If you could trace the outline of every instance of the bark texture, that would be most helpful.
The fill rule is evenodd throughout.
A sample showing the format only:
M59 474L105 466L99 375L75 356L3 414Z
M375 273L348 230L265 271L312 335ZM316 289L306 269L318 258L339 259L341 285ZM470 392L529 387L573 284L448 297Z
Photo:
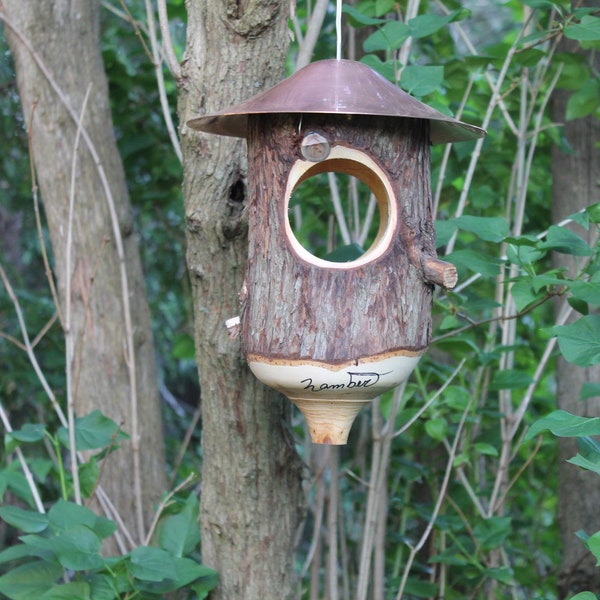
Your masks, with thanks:
M574 439L559 438L559 472L558 513L563 553L559 576L559 596L564 599L584 590L600 593L600 574L592 556L575 534L579 529L591 534L600 530L600 480L592 474L567 463L566 460L576 455L578 451ZM597 201L600 176L600 151L596 145L600 136L600 123L594 116L565 122L564 134L572 152L557 146L553 147L553 221L558 221ZM589 417L600 416L600 397L589 399L583 402L579 400L580 390L584 382L598 382L600 378L600 365L588 368L577 367L559 357L556 370L558 407L572 413ZM555 93L552 111L553 122L564 122L569 92L560 90ZM554 266L567 268L573 277L578 271L579 258L557 253L554 258ZM577 51L576 43L563 39L563 49L572 52ZM590 53L586 55L587 60L594 60L596 71L600 66L599 56ZM591 241L590 232L573 225L578 234Z
M188 246L187 261L193 285L196 349L202 395L203 457L201 506L202 562L220 572L220 585L210 597L214 600L244 600L285 599L294 597L293 551L295 538L303 516L302 467L288 430L289 403L282 396L259 383L250 372L242 356L239 339L231 340L224 324L227 319L239 314L238 293L242 286L247 255L246 190L246 150L242 140L196 133L184 125L190 118L230 106L273 85L281 79L287 46L287 2L279 0L252 0L242 3L224 0L188 2L188 41L183 65L179 109L184 167L184 189Z
M301 143L304 133L298 131L299 116L289 115L255 117L249 138L251 179L249 216L250 224L250 253L247 278L248 301L243 317L245 352L270 358L301 359L340 363L400 350L422 352L429 342L431 333L431 303L433 286L424 280L422 259L436 256L431 211L428 130L427 122L415 119L393 119L365 117L302 116L302 129L324 135L331 147L338 145L360 151L381 168L391 187L392 197L379 208L384 223L388 218L385 204L394 204L398 215L390 241L382 255L362 265L343 268L327 268L306 262L293 251L285 232L287 217L286 190L291 168L301 157ZM373 171L360 164L360 154L356 161L334 159L315 164L312 168L346 172L368 178Z
M125 179L114 136L108 97L108 89L99 45L99 20L100 2L96 0L58 0L51 2L32 0L2 0L6 18L5 30L14 58L18 85L25 121L29 124L34 162L51 238L55 270L62 309L65 310L67 281L71 282L72 323L71 332L75 339L73 358L73 387L76 411L80 416L98 408L132 435L136 419L140 424L139 439L134 438L107 459L101 482L134 538L141 543L154 506L165 484L162 429L153 342L144 284ZM106 196L99 175L98 165L82 135L75 158L77 123L52 84L59 88L77 117L81 112L88 85L92 85L83 125L110 185L124 248L123 262L118 254ZM127 362L127 346L121 272L126 270L132 314L135 355L135 389ZM72 228L72 269L67 273L67 232L72 165L76 158L75 204ZM144 511L138 512L136 506L136 452L140 459L140 488ZM137 411L131 406L135 390ZM48 71L43 74L41 62Z

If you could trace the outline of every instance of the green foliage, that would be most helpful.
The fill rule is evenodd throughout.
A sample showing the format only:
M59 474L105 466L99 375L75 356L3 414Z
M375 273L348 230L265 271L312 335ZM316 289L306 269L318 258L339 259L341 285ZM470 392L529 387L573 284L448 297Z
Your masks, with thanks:
M556 445L546 443L535 446L536 437L545 429L568 432L575 418L556 412L553 357L559 353L579 368L599 362L600 249L588 241L598 234L598 198L582 199L591 205L560 223L551 222L552 145L568 150L562 131L550 118L548 106L555 88L570 91L566 119L599 116L598 77L591 62L576 50L557 54L555 42L565 36L587 49L598 48L598 16L594 10L546 0L513 1L468 12L458 2L421 4L422 14L405 20L407 3L366 0L343 7L347 21L361 45L354 56L439 111L486 128L489 136L481 143L464 143L432 148L432 175L438 254L458 267L458 289L435 297L433 348L421 361L394 414L394 395L386 395L352 432L348 449L341 453L342 471L373 486L380 442L388 428L396 432L390 452L387 512L382 518L385 527L383 597L396 598L405 568L411 568L401 597L490 598L556 598L556 577L560 556L556 520L556 468ZM367 530L371 514L360 508L377 501L360 483L344 476L340 482L343 511L344 552L349 556L348 573L360 568L360 534L356 524L363 519ZM587 446L570 462L597 472L597 449L589 441L596 424L585 422ZM427 549L422 549L410 566L409 553L432 518L433 526ZM453 469L439 513L433 516L448 461ZM600 387L591 381L572 393L587 399L598 395ZM575 267L571 272L551 264L557 253L569 258ZM327 228L313 220L311 235L327 239ZM369 466L362 456L367 446L375 457ZM572 315L559 323L559 306ZM371 442L365 432L372 429L379 438ZM452 443L458 437L456 453L451 454ZM452 369L465 360L459 374ZM582 593L577 600L592 598Z
M198 525L198 498L193 493L171 499L166 510L161 513L153 546L141 545L119 556L104 556L101 551L103 542L117 531L116 523L68 499L66 492L67 486L63 485L63 496L47 505L47 512L25 509L15 504L6 504L0 508L0 517L9 526L20 533L18 542L0 552L0 569L5 572L0 577L0 594L12 600L28 600L34 598L61 600L79 599L108 600L126 598L157 599L177 590L199 600L205 598L218 582L217 573L197 562L197 548L200 541ZM126 436L113 421L96 411L75 421L77 450L100 450L80 467L80 472L114 449L114 442ZM68 432L62 428L55 436L40 424L27 424L5 436L5 446L11 453L18 447L25 451L49 438L58 456L61 450L58 440L68 447ZM59 460L56 465L60 481L73 485L70 475ZM20 496L17 488L12 486L12 496L29 503L31 494ZM0 475L10 482L10 465L3 465ZM94 490L98 482L98 469L91 469L95 476L88 486ZM1 492L4 497L7 491L6 486Z
M577 52L556 53L554 43L562 35L586 48L598 50L600 19L594 10L546 0L511 1L468 12L458 2L421 4L422 13L405 21L406 2L364 0L343 10L359 44L357 58L440 111L487 128L488 136L479 148L474 142L431 148L438 252L459 269L460 283L456 291L436 294L432 353L424 357L399 402L391 393L379 399L372 413L364 411L340 457L338 533L343 584L354 589L369 521L365 517L385 431L396 432L386 465L385 513L378 531L383 596L394 598L408 568L403 598L428 598L444 593L444 598L554 598L560 548L555 523L556 503L555 444L535 442L542 432L577 437L579 452L570 463L599 475L598 422L555 410L553 356L560 353L577 368L599 362L600 251L580 233L598 231L600 204L592 204L569 219L581 227L576 234L567 223L552 223L550 212L551 145L568 148L561 130L547 114L553 87L570 91L566 119L600 115L599 82L591 64ZM17 429L5 436L5 460L0 471L1 518L8 524L7 546L0 554L0 593L10 598L159 598L174 590L202 599L215 584L215 574L197 562L198 506L194 496L178 497L163 512L151 542L117 556L103 557L99 545L116 530L114 523L73 502L73 477L65 465L69 434L50 421L44 425L28 423L31 411L46 406L25 356L3 337L0 347L0 400L10 406ZM115 127L131 194L153 316L161 381L176 397L194 405L198 396L189 293L185 273L181 169L166 137L152 66L130 23L108 12L103 13L102 52L108 74ZM5 151L0 158L0 182L9 212L22 220L23 230L11 268L31 331L42 331L55 312L43 286L43 273L32 213L22 200L31 196L26 139L12 71L7 61L0 64L3 91L0 108ZM359 238L369 210L369 190L350 191L344 181L341 207L351 239L341 237L335 212L318 198L331 185L322 177L305 180L292 203L289 219L300 242L310 251L329 260L350 260L358 256L378 232L374 220L363 243ZM93 495L106 453L117 449L124 435L116 425L95 412L76 421L75 444L91 454L78 470L82 496ZM63 390L64 348L56 326L40 338L35 350L54 390ZM315 461L315 478L310 488L308 524L322 523L328 482L323 465ZM168 2L177 55L182 56L185 14L182 0ZM43 492L46 514L40 512L18 461L7 458L23 450L35 481ZM313 59L332 57L333 13L328 12ZM18 337L8 298L0 294L0 324L4 335ZM166 410L168 445L175 452L186 425ZM301 538L302 557L327 554L313 551L330 531L329 527ZM575 274L551 265L553 252L569 257L577 267ZM579 534L595 557L600 559L600 534ZM409 566L407 557L431 522L431 536ZM570 306L574 321L557 323L553 303ZM589 382L574 392L584 399L600 395L599 383ZM197 470L201 453L189 453L178 473ZM142 4L127 3L137 24L145 19ZM299 2L296 15L303 28L312 11ZM176 87L167 75L167 94L172 108L176 102ZM441 489L447 464L452 469L447 488ZM592 600L594 595L585 591L571 600ZM315 559L312 582L318 580L321 566ZM303 425L297 420L294 432L304 440ZM305 598L319 593L305 584ZM300 448L310 463L312 451Z

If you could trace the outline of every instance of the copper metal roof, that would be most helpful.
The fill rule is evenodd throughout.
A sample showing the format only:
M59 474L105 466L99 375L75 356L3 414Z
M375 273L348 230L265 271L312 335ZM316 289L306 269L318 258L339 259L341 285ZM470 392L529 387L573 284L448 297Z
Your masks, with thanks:
M216 113L192 119L187 124L192 128L210 133L238 137L247 137L248 114L296 113L368 115L426 119L430 121L431 144L474 140L487 134L481 128L461 122L422 103L403 91L363 63L347 60L328 59L312 63L271 88L239 104Z

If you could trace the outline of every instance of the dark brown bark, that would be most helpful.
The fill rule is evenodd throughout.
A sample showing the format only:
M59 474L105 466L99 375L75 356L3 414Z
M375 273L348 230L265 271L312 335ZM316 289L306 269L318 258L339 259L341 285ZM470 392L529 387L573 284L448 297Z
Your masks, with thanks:
M116 146L109 107L107 83L99 46L99 0L40 2L33 0L4 0L2 4L6 17L5 30L15 62L19 92L26 124L31 121L30 135L35 166L51 239L60 300L64 312L67 281L71 281L72 322L71 332L76 340L73 361L75 409L80 416L98 408L131 434L135 418L140 422L140 436L106 459L101 483L134 537L141 543L144 533L136 513L134 453L140 457L143 510L147 525L165 483L162 430L152 334L143 278L133 227L130 205L122 166ZM67 234L71 174L77 129L75 118L81 113L85 94L90 83L91 91L84 117L83 126L106 174L114 200L124 251L123 265L127 274L134 332L137 414L132 409L132 389L127 360L121 268L110 214L98 167L83 136L80 140L77 162L72 248L73 268L67 273ZM73 112L69 112L52 83L61 90ZM43 73L40 62L46 67L47 74Z
M299 116L268 116L254 118L248 142L252 174L249 187L250 252L246 282L248 298L242 321L246 353L270 358L305 359L330 363L342 363L396 351L422 352L429 342L431 331L431 302L433 286L424 278L422 262L435 256L429 184L429 151L427 122L414 119L395 119L364 117L302 116L302 130L322 133L332 148L338 145L358 150L377 164L390 184L393 196L388 201L397 205L398 217L390 241L382 255L362 265L343 268L328 268L309 263L293 252L284 228L287 217L284 199L292 165L301 157L302 132L298 133ZM372 171L358 162L335 158L317 163L307 172L307 176L328 170L366 177L372 176ZM383 226L387 218L385 200L380 206Z
M559 470L558 513L561 535L562 559L559 576L559 594L562 599L584 590L600 593L600 574L592 556L575 534L579 529L591 534L600 530L600 479L591 473L573 466L565 461L577 454L577 448L574 440L560 438L559 443ZM566 122L564 126L564 135L572 152L558 146L553 147L553 221L557 222L594 202L598 195L598 182L600 178L600 151L596 145L600 136L600 123L594 116ZM600 366L580 368L559 357L556 370L558 407L569 412L588 417L600 415L600 398L591 398L583 402L579 400L581 386L586 382L596 382L600 380ZM569 91L559 90L555 94L552 109L552 117L555 122L564 122ZM567 268L571 276L576 276L578 259L569 255L555 254L554 266ZM565 51L577 51L577 45L565 39L562 44ZM591 241L591 233L580 227L571 225L581 236ZM597 53L586 53L586 60L595 60L595 70L600 66Z
M201 507L202 561L220 573L220 584L210 598L221 600L254 600L294 598L293 554L295 537L303 515L302 467L288 430L289 404L282 396L260 384L248 369L241 352L239 339L230 339L224 321L239 314L238 293L241 289L247 256L246 193L246 163L244 141L197 133L184 126L188 119L232 105L280 81L287 47L287 1L254 0L244 3L196 0L188 3L188 40L181 84L179 109L184 160L184 193L186 209L188 250L187 259L193 285L196 350L202 394L203 457Z

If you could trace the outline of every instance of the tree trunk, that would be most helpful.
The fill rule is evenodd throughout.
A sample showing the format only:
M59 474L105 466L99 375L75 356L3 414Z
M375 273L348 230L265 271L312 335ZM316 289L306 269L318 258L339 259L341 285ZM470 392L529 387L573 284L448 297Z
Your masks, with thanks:
M186 209L188 250L187 259L193 284L196 350L202 394L203 450L201 517L203 562L220 573L220 585L210 598L221 600L245 600L284 599L294 597L293 555L295 538L303 516L302 467L288 429L289 403L277 393L256 381L242 357L239 339L230 339L224 321L239 314L238 295L242 285L247 257L246 190L246 165L245 146L241 140L195 133L184 124L189 118L230 106L277 83L282 77L288 38L286 1L250 0L245 3L217 0L209 2L197 0L188 3L188 39L181 84L179 110L184 161L184 193Z
M562 599L584 590L600 593L600 576L593 557L574 534L581 529L590 534L600 530L600 479L591 473L568 464L566 460L578 454L574 439L559 438L559 470L558 513L563 553L559 577L559 594ZM564 123L564 135L573 152L567 152L559 146L553 147L553 221L557 222L594 202L597 197L600 177L600 152L597 147L597 142L600 137L600 122L593 116ZM596 382L600 380L600 366L581 368L568 363L560 357L557 362L557 399L559 408L575 414L590 417L600 415L600 398L591 398L583 402L579 400L581 386L586 382ZM552 110L553 122L564 122L569 92L560 90L555 93ZM566 267L572 277L577 274L577 258L557 253L554 258L554 267ZM562 43L564 51L577 52L577 45L565 39ZM591 233L578 226L572 225L579 235L591 241ZM586 53L587 59L595 61L595 71L600 65L597 54Z
M108 89L99 46L99 0L58 0L50 3L33 0L3 0L6 35L13 53L25 123L29 123L33 157L50 233L63 320L67 315L67 289L70 284L71 319L68 333L74 341L71 365L73 374L72 387L76 411L80 416L98 408L130 433L132 439L105 461L101 483L136 542L141 544L155 504L165 486L162 430L151 325L124 173L116 145L109 106ZM72 241L68 236L71 172L75 161ZM76 156L77 122L83 111L84 119ZM108 196L112 196L114 218L109 207ZM84 98L90 85L90 94L84 109ZM133 309L127 315L127 301Z

